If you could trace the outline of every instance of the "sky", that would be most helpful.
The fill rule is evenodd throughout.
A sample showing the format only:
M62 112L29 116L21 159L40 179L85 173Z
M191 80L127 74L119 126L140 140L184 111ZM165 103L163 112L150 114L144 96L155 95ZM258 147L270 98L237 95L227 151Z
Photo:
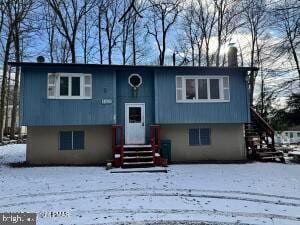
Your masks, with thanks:
M36 57L40 55L46 56L46 61L49 61L48 54L46 53L47 39L45 31L41 30L34 35L30 36L30 38L25 41L27 56L23 59L26 61L36 61ZM139 45L143 47L147 56L143 58L142 64L152 64L156 62L158 58L158 52L156 44L153 38L149 36L145 37L142 34L139 38ZM180 51L178 44L178 40L182 39L182 30L176 25L171 29L167 39L167 43L166 58L167 64L171 64L172 55L175 50ZM231 41L237 45L240 45L241 49L245 52L249 46L250 34L244 30L240 30L233 35ZM288 58L284 57L275 64L273 63L266 63L266 68L261 68L264 70L272 69L278 71L289 69L291 65L286 62ZM287 73L283 75L275 77L271 77L266 80L266 84L270 87L275 86L287 79L298 75L294 73ZM113 55L113 64L121 64L121 57L120 48L115 48ZM279 34L269 27L268 31L271 35L269 41L275 43L278 39ZM217 41L216 37L212 37L210 46L211 52L215 51L217 47ZM77 49L78 62L82 62L82 52L79 41L77 41L78 51ZM258 76L255 92L257 96L260 91L260 77ZM296 85L287 90L288 93L299 91L299 86ZM229 43L225 43L221 49L221 54L226 53ZM248 61L249 57L245 54L245 66L249 65ZM99 59L91 59L90 63L98 63ZM89 39L89 45L94 44L94 38ZM283 93L278 99L284 99L287 93ZM93 49L93 54L98 55L97 47ZM176 58L179 60L181 53L179 52ZM183 18L179 17L179 21ZM105 55L105 59L107 59L106 54ZM148 15L142 15L145 17ZM283 100L279 102L284 102ZM58 35L57 31L56 35ZM78 38L80 38L79 34Z

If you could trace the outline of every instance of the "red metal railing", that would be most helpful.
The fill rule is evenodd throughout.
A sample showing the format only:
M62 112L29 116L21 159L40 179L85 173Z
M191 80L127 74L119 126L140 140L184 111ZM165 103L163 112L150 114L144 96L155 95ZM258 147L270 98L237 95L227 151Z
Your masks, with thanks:
M113 156L115 167L119 167L123 165L124 139L124 135L123 126L121 125L112 125L112 148ZM120 156L116 158L116 155L118 155Z
M153 154L153 159L157 158L156 157L156 153L159 153L160 149L160 125L150 125L150 141Z

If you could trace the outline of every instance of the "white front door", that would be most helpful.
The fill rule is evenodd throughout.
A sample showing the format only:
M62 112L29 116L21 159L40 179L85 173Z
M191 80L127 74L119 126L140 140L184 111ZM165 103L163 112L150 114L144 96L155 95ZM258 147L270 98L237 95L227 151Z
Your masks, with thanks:
M125 144L145 144L145 104L143 103L125 103Z

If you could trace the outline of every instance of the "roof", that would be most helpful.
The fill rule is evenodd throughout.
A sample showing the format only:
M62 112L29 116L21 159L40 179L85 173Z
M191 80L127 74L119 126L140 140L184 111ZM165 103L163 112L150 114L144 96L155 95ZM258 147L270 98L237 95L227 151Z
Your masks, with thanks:
M294 125L296 126L289 127L288 126L287 131L300 131L300 125Z
M256 71L259 69L255 67L219 67L211 66L213 67L208 67L200 66L202 67L184 66L171 66L149 65L120 65L116 64L112 65L104 64L90 64L74 63L76 64L70 63L48 63L26 62L9 62L8 64L14 67L16 66L27 67L47 67L51 66L64 67L83 67L87 66L91 68L96 68L117 69L138 69L136 68L143 69L180 69L185 68L194 69L198 68L202 70L209 69L220 70L224 70L233 71L231 70L240 71Z

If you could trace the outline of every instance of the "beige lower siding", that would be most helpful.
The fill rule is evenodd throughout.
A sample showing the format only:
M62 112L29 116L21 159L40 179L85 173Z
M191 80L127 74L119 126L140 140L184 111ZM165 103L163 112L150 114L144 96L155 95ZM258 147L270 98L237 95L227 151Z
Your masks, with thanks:
M244 135L244 131L243 124L195 124L183 125L174 124L170 125L161 125L161 139L171 139L171 158L173 162L204 161L209 160L213 161L217 160L224 161L246 160L246 155L245 142L243 137ZM211 128L211 144L206 146L189 146L189 128Z
M27 147L26 158L28 163L33 164L97 164L105 162L107 160L112 158L111 143L111 126L52 126L50 127L28 127L28 132ZM85 150L59 150L59 131L71 131L73 130L81 130L85 131Z
M49 127L28 127L27 151L26 156L28 164L98 164L103 163L107 160L112 159L112 154L111 145L112 139L111 126L53 126ZM185 125L174 124L170 125L161 125L161 139L170 139L172 147L171 151L172 161L177 162L187 162L207 160L219 160L224 161L245 160L246 156L245 145L243 135L243 124L193 124ZM85 150L59 150L59 131L71 131L73 130L81 130L85 131ZM211 144L207 146L189 146L189 128L211 128Z

